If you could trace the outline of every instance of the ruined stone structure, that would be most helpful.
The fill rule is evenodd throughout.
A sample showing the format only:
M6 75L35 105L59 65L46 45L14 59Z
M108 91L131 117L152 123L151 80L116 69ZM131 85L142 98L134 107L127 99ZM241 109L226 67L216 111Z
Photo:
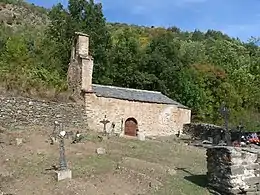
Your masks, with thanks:
M243 194L247 195L260 194L260 150L251 148L228 147L222 146L214 146L207 149L207 166L208 170L207 174L209 187L213 188L214 190L218 192L222 195L230 195Z
M158 135L168 135L176 133L179 131L181 132L184 124L190 123L191 113L190 109L156 91L152 91L133 89L93 84L92 83L93 63L93 59L89 54L89 38L87 35L80 33L76 33L76 37L72 47L71 60L68 72L68 81L69 87L73 93L73 99L84 99L85 109L86 109L87 121L89 128L100 131L104 130L105 127L107 131L112 130L115 132L123 132L127 135L136 136L138 131L143 132L147 135L155 136Z
M93 60L88 51L89 43L89 39L88 35L80 33L77 32L74 40L72 44L71 58L70 61L68 72L68 82L69 88L72 92L72 94L71 98L77 101L83 100L84 95L82 95L82 93L87 92L91 92L92 90L92 80L93 64Z

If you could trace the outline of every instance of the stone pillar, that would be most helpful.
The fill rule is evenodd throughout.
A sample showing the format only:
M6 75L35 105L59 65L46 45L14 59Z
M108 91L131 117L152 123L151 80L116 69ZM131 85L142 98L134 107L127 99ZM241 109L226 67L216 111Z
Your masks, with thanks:
M87 57L89 58L82 58L82 91L87 92L92 92L92 82L93 66L93 61L91 57Z
M260 149L240 148L236 147L220 146L215 146L207 149L207 167L208 171L207 173L208 181L208 185L216 191L223 195L227 194L231 195L242 194L260 194L260 163L259 159L260 153Z
M77 37L78 35L78 42L77 47L76 47L78 51L78 55L81 57L85 56L86 58L89 54L89 36L86 34L81 33L77 32L75 33Z
M84 99L84 97L82 97L82 91L85 92L91 92L92 90L92 85L93 63L93 59L89 54L89 36L85 34L78 32L75 33L75 38L73 41L72 45L71 58L68 71L68 84L69 88L72 93L71 98L78 102Z
M93 65L93 60L91 56L89 54L89 36L85 34L77 32L78 33L75 33L78 38L77 39L77 44L76 48L79 60L79 64L81 68L81 90L85 92L91 92L92 90L92 83Z

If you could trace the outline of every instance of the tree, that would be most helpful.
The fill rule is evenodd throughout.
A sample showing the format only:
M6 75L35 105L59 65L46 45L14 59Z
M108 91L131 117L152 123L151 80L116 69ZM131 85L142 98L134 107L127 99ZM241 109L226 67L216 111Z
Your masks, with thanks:
M51 11L49 13L49 17L51 21L48 27L47 31L47 35L45 39L45 43L44 43L46 46L50 44L52 45L51 49L52 53L51 54L52 58L59 58L59 62L62 64L57 64L57 66L60 66L61 74L65 75L67 71L70 57L71 44L72 38L72 33L69 15L68 14L61 3L58 4L52 7Z
M74 32L79 31L87 34L91 37L90 40L90 53L94 58L94 62L95 66L93 79L98 83L101 82L108 68L108 64L107 51L111 46L110 41L110 35L106 26L106 21L102 12L102 7L100 3L96 3L92 0L88 1L84 0L69 0L68 5L68 10L65 10L61 4L58 4L52 8L49 15L51 20L51 24L49 25L48 32L49 42L55 42L55 52L52 54L59 57L62 64L63 74L66 74L70 57L71 44Z
M53 88L57 91L65 90L67 69L70 58L71 42L76 30L90 35L90 53L94 58L94 73L93 82L118 86L160 91L175 100L191 108L194 120L220 124L219 108L221 103L225 102L231 111L230 122L234 126L243 119L248 128L254 129L257 125L260 109L260 50L258 38L253 38L245 43L238 39L232 38L219 31L209 30L205 33L198 30L192 32L182 31L177 27L163 28L149 27L107 22L102 12L102 5L91 0L69 0L68 9L59 4L55 5L49 12L50 22L45 30L45 25L23 24L17 29L0 24L0 75L1 83L6 84L8 88L16 89L46 91ZM39 10L32 6L26 6L34 12ZM41 12L37 17L43 17L45 11ZM19 6L25 6L25 1Z

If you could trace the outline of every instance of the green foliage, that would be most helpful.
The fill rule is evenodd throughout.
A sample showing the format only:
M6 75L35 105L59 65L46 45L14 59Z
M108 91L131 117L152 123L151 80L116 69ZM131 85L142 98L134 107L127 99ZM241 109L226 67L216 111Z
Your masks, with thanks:
M72 40L75 31L79 31L87 34L91 37L90 42L90 51L91 55L95 58L95 65L94 80L100 83L100 78L105 78L105 70L108 65L108 53L107 51L110 47L110 34L108 31L103 13L101 4L95 4L93 0L88 1L82 0L69 0L68 10L64 9L62 5L58 4L51 9L49 15L51 22L47 30L47 34L50 41L54 41L56 45L55 53L53 53L53 57L60 56L63 68L63 73L66 74L68 66L70 56L70 52Z
M253 38L247 43L243 43L238 39L232 38L218 31L209 30L205 33L198 30L191 32L184 32L175 26L167 29L114 23L107 23L102 11L102 5L91 0L69 0L68 9L59 4L55 5L48 13L49 21L47 28L40 29L28 24L23 24L19 29L13 30L4 25L0 25L0 78L7 88L12 89L18 88L28 92L31 88L42 89L55 88L58 92L67 89L65 80L70 56L71 43L75 31L79 31L90 35L90 52L94 59L94 83L108 84L118 86L160 91L192 109L194 120L219 124L223 123L219 113L219 109L222 102L226 102L230 110L230 123L234 126L242 122L250 129L259 129L260 105L260 57L259 38ZM20 6L29 5L21 1L8 0L7 3L13 3Z

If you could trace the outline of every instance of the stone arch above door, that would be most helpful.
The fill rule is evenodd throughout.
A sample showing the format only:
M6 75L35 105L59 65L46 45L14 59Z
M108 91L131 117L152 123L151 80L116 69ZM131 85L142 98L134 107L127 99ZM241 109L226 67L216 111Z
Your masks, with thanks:
M125 122L125 126L124 131L125 135L130 136L137 136L138 127L138 123L136 119L132 117L128 118Z

